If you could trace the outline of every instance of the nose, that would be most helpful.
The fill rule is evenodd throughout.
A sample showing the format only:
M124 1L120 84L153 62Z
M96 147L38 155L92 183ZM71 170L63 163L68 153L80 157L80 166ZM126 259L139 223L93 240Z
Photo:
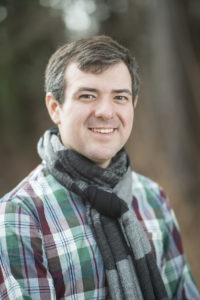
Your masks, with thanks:
M110 98L108 97L104 97L104 98L98 101L97 101L95 109L95 117L97 118L101 118L105 120L108 120L113 118L114 114L114 104Z

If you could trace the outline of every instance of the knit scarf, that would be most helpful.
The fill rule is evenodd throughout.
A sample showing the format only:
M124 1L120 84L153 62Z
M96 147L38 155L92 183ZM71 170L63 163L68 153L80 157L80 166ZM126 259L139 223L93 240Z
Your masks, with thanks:
M104 169L98 166L94 163L78 153L70 149L66 149L61 142L57 127L46 131L39 141L38 146L38 153L45 163L49 171L63 186L82 197L86 202L86 218L95 238L103 259L110 295L112 300L166 300L168 297L149 242L132 208L130 208L132 195L131 186L132 181L131 174L131 170L127 153L124 149L117 153L109 167Z

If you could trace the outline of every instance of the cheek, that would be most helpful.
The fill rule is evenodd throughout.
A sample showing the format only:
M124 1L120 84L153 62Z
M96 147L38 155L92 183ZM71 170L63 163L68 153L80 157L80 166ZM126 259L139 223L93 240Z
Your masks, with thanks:
M129 138L131 134L133 125L133 121L134 117L133 113L129 113L131 112L127 113L126 118L125 134L125 136L124 134L125 137L126 143Z
M128 130L126 131L131 131L133 125L134 113L132 106L130 107L125 112L124 110L123 119L124 127Z
M74 140L78 145L79 141L79 140L83 134L83 130L85 127L86 116L83 114L82 110L78 108L77 110L71 110L67 116L65 118L65 125L66 135L70 137L70 139Z

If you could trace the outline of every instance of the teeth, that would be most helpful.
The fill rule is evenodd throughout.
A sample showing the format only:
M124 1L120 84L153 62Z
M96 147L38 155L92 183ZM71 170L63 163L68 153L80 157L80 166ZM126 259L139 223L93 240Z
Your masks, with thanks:
M115 130L113 128L111 129L100 129L95 128L91 129L95 132L102 133L111 133Z

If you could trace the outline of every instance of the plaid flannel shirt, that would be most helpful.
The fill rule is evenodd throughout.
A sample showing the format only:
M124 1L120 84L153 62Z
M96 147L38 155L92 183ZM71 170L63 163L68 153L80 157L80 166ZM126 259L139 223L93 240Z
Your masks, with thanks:
M0 201L0 300L11 299L15 300L22 299L71 299L75 300L92 299L109 299L109 292L107 287L102 258L92 233L86 222L85 211L85 206L81 198L63 187L46 169L42 163L11 192L3 197ZM132 206L152 245L156 260L170 299L200 299L187 261L184 255L177 223L172 210L163 192L157 184L149 179L133 172L133 197Z

